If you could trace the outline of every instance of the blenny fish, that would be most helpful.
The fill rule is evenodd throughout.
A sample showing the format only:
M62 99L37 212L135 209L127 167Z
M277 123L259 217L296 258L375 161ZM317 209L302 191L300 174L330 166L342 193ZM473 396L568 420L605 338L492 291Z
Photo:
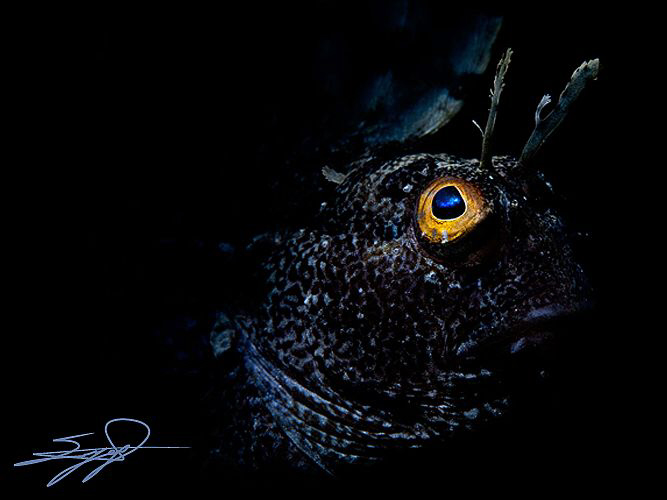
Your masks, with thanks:
M561 123L571 103L598 71L597 59L578 67L550 114L542 116L551 99L545 95L535 114L536 127L519 157L491 156L491 140L511 51L498 63L487 124L483 131L481 159L464 159L446 154L397 154L393 148L371 148L343 171L325 168L320 182L337 184L333 197L324 199L314 223L299 230L265 235L254 243L269 248L258 275L262 285L257 302L249 310L220 312L210 341L227 377L221 412L224 416L215 451L231 463L254 469L278 466L335 475L344 470L379 463L400 450L446 445L449 439L502 416L512 404L505 377L506 367L521 357L543 348L567 328L568 320L589 307L591 294L585 275L576 260L562 219L553 206L553 192L534 164L535 154L552 131Z

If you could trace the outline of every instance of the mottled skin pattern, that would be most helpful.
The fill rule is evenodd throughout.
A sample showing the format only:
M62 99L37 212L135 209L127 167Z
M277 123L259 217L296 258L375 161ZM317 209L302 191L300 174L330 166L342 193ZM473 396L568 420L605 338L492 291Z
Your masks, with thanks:
M502 414L509 401L499 362L529 348L552 330L555 320L579 310L587 301L588 289L580 268L574 261L560 217L549 206L549 187L532 172L521 172L512 158L494 158L494 170L482 171L477 160L463 160L446 155L421 154L388 159L371 155L355 164L332 198L325 201L312 227L274 237L274 247L264 265L266 294L252 313L221 315L212 338L215 352L231 367L231 388L226 392L219 453L230 462L254 468L285 466L335 473L353 464L373 463L397 450L441 443L444 448L448 437ZM435 179L445 176L456 177L475 184L491 209L491 215L462 241L433 245L422 238L416 224L416 204L422 190Z

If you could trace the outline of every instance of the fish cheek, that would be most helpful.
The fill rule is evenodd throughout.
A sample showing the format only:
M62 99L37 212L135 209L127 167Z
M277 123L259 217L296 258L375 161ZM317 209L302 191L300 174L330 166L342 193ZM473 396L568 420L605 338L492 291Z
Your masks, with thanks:
M446 317L458 295L456 286L449 294L439 269L412 248L403 245L402 251L382 254L375 250L360 269L363 281L347 280L344 284L347 303L340 304L338 317L333 322L342 326L337 331L332 348L333 361L330 365L329 375L347 384L373 386L378 390L419 385L434 373L444 370L450 339L446 334Z

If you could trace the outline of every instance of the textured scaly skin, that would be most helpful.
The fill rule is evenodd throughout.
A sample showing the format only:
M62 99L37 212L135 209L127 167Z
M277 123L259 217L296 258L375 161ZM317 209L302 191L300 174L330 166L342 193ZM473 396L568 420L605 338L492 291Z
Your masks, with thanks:
M517 177L516 161L505 157L494 158L494 170L481 170L477 160L463 160L447 155L418 154L394 158L369 156L353 165L332 200L326 200L311 227L274 237L274 246L263 266L264 297L250 310L221 316L211 340L230 372L217 453L230 462L259 469L278 465L334 473L352 464L375 463L397 450L447 442L447 438L501 415L511 403L502 373L502 360L523 345L517 335L525 321L577 310L589 295L584 275L574 259L560 218L550 206L550 190L534 173L526 172ZM417 228L415 208L421 191L436 178L450 175L471 182L481 191L492 214L463 241L436 245L423 239Z

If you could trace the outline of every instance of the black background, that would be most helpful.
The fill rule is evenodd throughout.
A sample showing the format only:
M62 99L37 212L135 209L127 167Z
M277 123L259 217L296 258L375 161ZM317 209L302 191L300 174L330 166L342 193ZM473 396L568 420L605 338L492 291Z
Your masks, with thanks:
M22 13L10 19L5 76L12 89L4 95L10 111L3 185L7 296L3 334L5 431L11 445L3 447L1 478L25 494L44 493L57 496L119 494L131 491L197 493L207 490L229 495L236 486L227 474L202 474L197 450L205 445L210 391L206 338L217 304L235 295L224 241L235 247L248 236L274 222L269 215L258 220L239 209L239 200L247 200L268 215L263 196L285 169L278 161L299 145L297 140L323 98L317 85L332 67L351 78L365 67L361 57L382 50L374 36L391 3L373 2L359 6L317 2L308 6L260 5L230 6L214 11L104 9ZM484 122L493 67L506 46L515 50L501 106L495 142L497 153L517 154L531 131L534 108L543 93L558 94L574 69L584 60L599 56L603 70L539 156L543 169L567 202L570 224L591 235L578 248L597 294L597 315L548 411L505 427L502 433L435 464L433 482L445 491L474 489L484 484L508 487L572 488L583 483L594 490L641 484L636 474L643 471L637 413L651 413L642 393L647 372L643 360L655 328L649 323L652 254L649 217L654 212L644 160L651 125L640 117L641 79L645 50L643 22L650 14L602 10L576 13L560 8L501 11L505 20L493 52L493 62L483 78L469 82L464 110L445 128L423 142L424 149L477 156L480 139L470 120ZM87 432L101 434L105 421L117 417L141 418L152 426L152 445L193 446L195 450L147 450L123 464L115 464L83 486L81 471L46 491L46 481L65 466L45 464L16 469L11 464L47 447L52 438ZM326 58L316 48L323 33L339 32ZM384 486L420 487L407 477L379 478ZM460 15L442 5L433 7L434 16ZM272 488L297 486L273 479ZM267 486L256 482L243 486L252 489ZM283 198L299 197L289 190Z

